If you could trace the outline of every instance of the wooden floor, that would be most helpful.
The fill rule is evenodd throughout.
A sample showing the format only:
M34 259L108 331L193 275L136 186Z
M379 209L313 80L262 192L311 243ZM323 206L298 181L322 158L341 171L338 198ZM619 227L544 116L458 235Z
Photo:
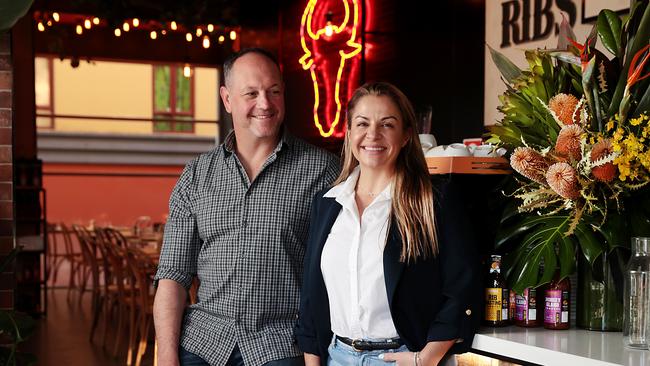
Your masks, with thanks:
M76 292L73 302L68 302L66 297L67 289L48 290L48 303L47 316L37 320L38 325L36 331L24 345L23 349L36 355L39 361L36 365L49 366L73 366L80 365L113 366L126 364L126 345L123 346L119 359L113 359L111 355L103 351L100 343L103 330L101 326L97 331L94 344L89 343L89 335L91 322L90 299L90 293L86 292L82 298L81 306L78 301L78 292ZM151 343L141 365L146 366L152 365L153 351ZM113 340L115 336L114 331L111 331L109 340ZM112 343L109 342L109 349L112 349ZM127 333L122 337L128 337Z

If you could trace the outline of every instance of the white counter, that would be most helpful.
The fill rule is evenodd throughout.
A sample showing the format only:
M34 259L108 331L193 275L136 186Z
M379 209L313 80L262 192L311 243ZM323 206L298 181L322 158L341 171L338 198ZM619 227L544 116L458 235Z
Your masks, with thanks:
M541 328L526 328L510 326L503 328L481 328L475 337L472 345L473 349L518 360L536 364L554 366L612 366L616 365L633 366L650 366L650 351L634 350L628 349L623 346L621 332L598 332L579 329L561 330L554 331Z

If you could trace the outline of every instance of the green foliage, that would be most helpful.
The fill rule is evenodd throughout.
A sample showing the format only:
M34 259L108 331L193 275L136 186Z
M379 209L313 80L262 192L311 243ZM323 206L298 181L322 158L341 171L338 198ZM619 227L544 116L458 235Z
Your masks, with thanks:
M31 317L25 314L12 311L8 311L0 310L0 365L7 366L25 365L27 366L36 364L36 356L24 353L17 350L19 344L25 341L34 331L36 323ZM4 272L17 256L20 248L15 248L0 264L0 273Z

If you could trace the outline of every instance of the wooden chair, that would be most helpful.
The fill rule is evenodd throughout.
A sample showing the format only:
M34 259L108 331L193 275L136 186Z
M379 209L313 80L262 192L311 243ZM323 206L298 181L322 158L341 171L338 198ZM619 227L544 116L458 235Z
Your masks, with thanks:
M156 266L150 257L137 248L127 248L126 250L128 267L134 279L134 296L131 297L133 309L138 310L132 313L131 322L136 325L130 332L129 342L137 352L135 356L135 366L140 366L143 357L146 352L148 335L153 322L153 303L154 295L152 275L155 271ZM129 356L127 356L127 365L131 365ZM154 353L156 353L156 347L154 347ZM135 320L133 317L137 313Z
M85 289L85 283L84 276L88 273L87 264L85 260L75 233L71 228L60 222L59 227L56 231L59 234L64 246L65 260L70 264L68 285L67 300L70 301L74 288L78 289L82 294Z

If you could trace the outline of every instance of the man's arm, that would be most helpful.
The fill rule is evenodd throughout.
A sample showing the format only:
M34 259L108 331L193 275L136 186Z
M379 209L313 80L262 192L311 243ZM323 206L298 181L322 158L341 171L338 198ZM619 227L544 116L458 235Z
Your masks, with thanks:
M158 284L153 307L153 313L156 336L158 347L158 365L163 366L179 366L179 342L182 318L186 303L186 289L176 281L167 279L161 279Z

